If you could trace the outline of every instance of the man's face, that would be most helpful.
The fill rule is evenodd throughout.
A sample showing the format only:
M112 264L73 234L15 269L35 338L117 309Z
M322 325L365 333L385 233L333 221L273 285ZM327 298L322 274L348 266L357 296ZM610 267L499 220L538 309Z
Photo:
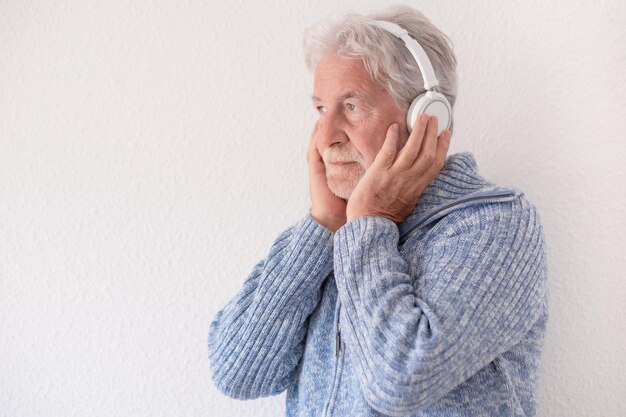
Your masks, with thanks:
M316 68L314 76L313 101L319 116L316 137L318 150L324 161L328 185L331 191L336 195L347 200L358 182L375 158L385 139L387 130L392 123L399 123L400 144L404 145L408 137L405 122L405 113L398 108L391 97L382 86L372 81L361 59L344 58L332 53L321 59Z

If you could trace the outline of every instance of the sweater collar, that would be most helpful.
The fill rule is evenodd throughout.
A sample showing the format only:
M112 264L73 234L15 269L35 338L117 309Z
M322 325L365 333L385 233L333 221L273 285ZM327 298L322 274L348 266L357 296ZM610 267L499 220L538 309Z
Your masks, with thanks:
M441 205L447 204L468 194L479 191L491 191L504 190L505 188L499 187L483 178L478 172L477 164L473 154L466 152L449 155L446 160L444 167L437 177L428 185L419 198L415 208L405 221L409 221L414 218L419 216L429 210Z

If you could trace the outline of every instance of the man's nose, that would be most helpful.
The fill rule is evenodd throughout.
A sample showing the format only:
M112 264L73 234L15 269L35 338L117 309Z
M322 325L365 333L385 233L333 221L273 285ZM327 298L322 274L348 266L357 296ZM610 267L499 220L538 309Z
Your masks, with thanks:
M345 131L345 121L342 116L328 112L321 117L318 122L318 145L322 152L329 147L333 146L334 144L347 142L348 138Z

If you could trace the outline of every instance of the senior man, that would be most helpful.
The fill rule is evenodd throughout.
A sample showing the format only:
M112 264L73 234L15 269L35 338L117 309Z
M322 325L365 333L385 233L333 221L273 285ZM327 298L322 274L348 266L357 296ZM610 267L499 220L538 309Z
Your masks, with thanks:
M406 45L379 22L389 22L403 29L423 47L438 78L438 90L453 106L456 94L456 60L446 37L416 9L397 7L368 17L352 14L337 20L321 22L307 31L304 42L308 67L314 72L313 102L319 117L311 136L308 155L311 212L276 238L267 257L256 265L238 294L216 316L210 326L209 353L214 382L221 391L234 398L247 399L275 395L287 389L287 416L536 416L541 351L547 318L545 245L537 211L517 189L496 186L479 175L474 157L469 152L447 156L452 125L438 126L437 118L422 114L408 127L405 121L411 100L424 92L425 79Z

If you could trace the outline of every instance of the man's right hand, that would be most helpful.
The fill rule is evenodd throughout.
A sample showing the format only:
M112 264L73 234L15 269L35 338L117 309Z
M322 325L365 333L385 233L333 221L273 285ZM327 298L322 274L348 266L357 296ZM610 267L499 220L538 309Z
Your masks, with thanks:
M334 233L338 229L346 223L346 214L347 202L333 194L328 188L324 162L317 148L316 138L317 126L317 121L311 135L308 151L308 163L311 201L312 205L311 210L311 216L319 223Z

